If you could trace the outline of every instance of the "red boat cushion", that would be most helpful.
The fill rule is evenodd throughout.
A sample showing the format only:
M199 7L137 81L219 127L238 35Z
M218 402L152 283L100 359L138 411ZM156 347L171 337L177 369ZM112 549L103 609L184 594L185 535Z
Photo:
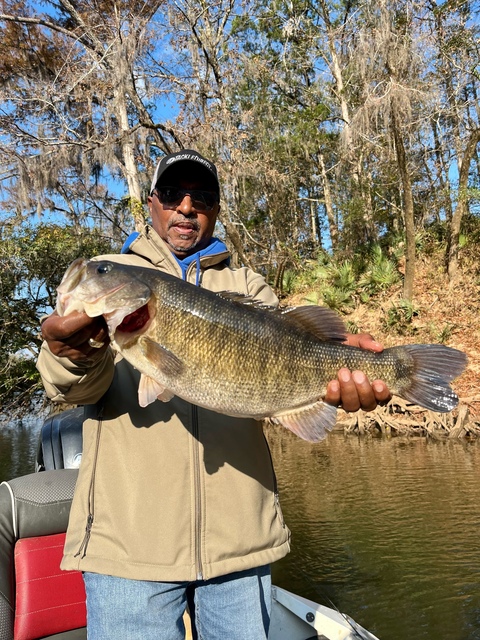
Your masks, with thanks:
M86 626L85 591L81 571L60 571L60 563L63 553L65 533L53 535L19 539L15 546L16 600L14 630L14 640L32 640L73 629Z

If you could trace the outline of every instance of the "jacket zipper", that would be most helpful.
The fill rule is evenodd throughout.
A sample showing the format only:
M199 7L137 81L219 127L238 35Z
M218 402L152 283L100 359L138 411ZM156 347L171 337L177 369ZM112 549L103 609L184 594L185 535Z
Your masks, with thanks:
M195 546L196 580L203 580L202 545L201 537L202 529L202 506L200 460L199 432L198 415L198 407L192 404L192 425L193 445L194 485L195 507L195 538L194 542Z
M275 508L277 515L280 519L283 528L286 528L286 525L281 507L279 493L278 488L277 479L274 466L271 451L264 433L263 436L267 450L269 455L270 460L273 479L274 489L274 500Z
M88 546L90 539L92 526L93 526L95 511L95 484L96 470L99 448L103 419L102 411L99 412L98 419L98 424L92 473L90 481L88 500L88 512L87 521L85 529L85 534L82 542L77 552L74 557L78 557L80 554L82 559L86 556Z
M194 485L195 507L195 514L194 535L196 580L203 580L202 543L202 504L201 481L201 467L199 437L198 406L192 404L192 426L193 448ZM189 277L195 268L195 285L201 288L202 272L199 259L189 265L183 275L184 281L190 281Z

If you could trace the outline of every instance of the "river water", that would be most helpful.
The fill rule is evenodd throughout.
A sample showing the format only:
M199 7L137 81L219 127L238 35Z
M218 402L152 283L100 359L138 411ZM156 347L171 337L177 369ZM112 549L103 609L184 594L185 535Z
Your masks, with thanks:
M434 442L418 438L405 439L359 438L334 432L323 443L312 445L279 428L271 427L268 434L276 469L284 516L292 532L292 552L273 567L274 582L278 585L348 614L383 640L480 640L480 443ZM33 471L39 422L31 420L0 428L0 481Z
M328 606L329 602L384 640L480 640L480 444L460 442L434 442L423 439L362 439L335 433L319 445L311 445L280 431L270 438L277 473L284 516L292 531L292 553L274 567L274 582Z

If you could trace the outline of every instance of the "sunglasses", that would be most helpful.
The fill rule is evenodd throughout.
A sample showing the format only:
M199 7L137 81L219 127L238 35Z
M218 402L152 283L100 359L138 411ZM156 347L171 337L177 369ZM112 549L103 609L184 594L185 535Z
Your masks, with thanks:
M211 211L217 202L218 204L218 195L212 191L181 189L177 187L167 186L156 187L155 193L154 192L162 205L168 208L175 206L184 199L185 195L189 195L192 201L192 204L195 209L199 211Z

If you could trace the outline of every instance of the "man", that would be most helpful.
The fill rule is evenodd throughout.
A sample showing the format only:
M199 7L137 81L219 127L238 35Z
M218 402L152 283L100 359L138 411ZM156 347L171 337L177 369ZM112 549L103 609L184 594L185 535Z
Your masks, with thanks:
M270 564L288 553L290 534L282 518L270 454L259 422L225 416L191 405L177 397L165 403L158 401L144 408L138 407L137 392L139 376L129 363L111 352L104 320L76 312L62 318L54 313L41 324L44 341L38 364L49 397L56 401L87 405L84 427L84 451L69 523L62 568L83 570L86 584L89 640L179 640L185 636L182 618L188 591L194 590L195 623L200 637L210 640L260 640L268 635L270 605ZM233 290L274 306L278 301L262 277L248 269L230 269L226 247L212 236L219 210L219 184L215 165L193 150L184 150L164 157L157 166L148 200L152 223L130 237L121 255L107 257L120 262L157 268L214 291ZM360 407L369 410L389 398L389 391L381 380L370 384L363 373L344 370L329 384L325 400L353 412ZM349 336L349 343L376 351L383 349L369 335Z

